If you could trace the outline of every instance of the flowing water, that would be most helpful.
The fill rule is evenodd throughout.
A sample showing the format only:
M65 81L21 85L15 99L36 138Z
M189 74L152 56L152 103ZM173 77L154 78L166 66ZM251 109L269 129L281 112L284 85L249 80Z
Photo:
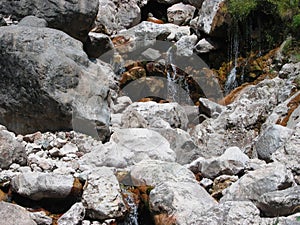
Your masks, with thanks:
M181 68L177 68L175 58L176 51L175 53L175 48L171 47L167 52L167 58L166 62L167 72L167 100L169 100L172 102L177 102L180 104L188 104L190 101L188 84L184 76L177 74L177 69Z
M130 209L130 211L123 224L124 225L139 225L138 220L138 207L134 201L133 197L129 194L128 194L126 198L126 201Z
M237 62L239 51L239 46L238 33L239 32L235 31L233 33L232 47L232 53L230 58L233 58L233 67L229 74L225 83L225 87L224 87L226 96L228 94L234 89L238 86L237 77Z

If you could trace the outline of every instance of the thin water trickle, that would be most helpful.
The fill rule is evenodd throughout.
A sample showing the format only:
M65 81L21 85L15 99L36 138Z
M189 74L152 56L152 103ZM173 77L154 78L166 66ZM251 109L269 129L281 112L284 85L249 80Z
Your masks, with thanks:
M232 48L233 64L234 62L233 67L230 72L225 83L225 87L224 87L226 95L230 93L232 90L238 86L237 77L237 63L239 51L239 46L238 33L236 30L233 34L233 39L231 42L233 46Z
M126 197L126 201L129 207L130 207L130 211L126 219L123 224L124 225L139 225L138 220L138 207L134 201L133 197L130 195L129 195Z
M174 50L171 46L167 52L167 56L166 65L167 68L169 64L171 68L171 70L167 69L167 99L168 99L173 102L175 102L178 100L176 99L177 93L177 88L175 83L176 75L176 67L174 63Z

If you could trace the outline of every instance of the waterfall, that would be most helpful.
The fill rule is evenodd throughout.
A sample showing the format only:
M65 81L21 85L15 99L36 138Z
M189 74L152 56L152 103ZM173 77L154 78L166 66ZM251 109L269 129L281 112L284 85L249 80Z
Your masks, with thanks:
M226 95L230 93L232 90L238 86L237 78L236 74L237 70L237 62L239 50L239 46L238 33L237 27L236 26L233 32L233 39L231 42L233 47L232 48L232 54L231 54L233 57L233 67L228 75L226 80L224 90L225 88L225 93ZM231 56L230 58L232 58Z
M174 48L172 47L170 47L167 52L166 68L167 74L167 99L172 100L170 101L175 102L178 100L176 99L177 93L177 89L175 81L176 77L176 68L174 60ZM168 68L168 65L172 66L171 67L171 72Z
M191 102L189 90L188 83L183 71L182 70L182 74L175 61L176 51L176 47L173 46L168 49L167 53L167 57L165 67L166 65L167 85L167 96L166 100L167 99L173 102L176 102L180 104L190 104ZM182 60L182 58L176 58L176 60Z
M134 200L130 193L128 193L128 195L126 197L126 201L129 207L130 207L130 211L128 215L123 223L123 225L139 225L138 222L138 207L134 201Z

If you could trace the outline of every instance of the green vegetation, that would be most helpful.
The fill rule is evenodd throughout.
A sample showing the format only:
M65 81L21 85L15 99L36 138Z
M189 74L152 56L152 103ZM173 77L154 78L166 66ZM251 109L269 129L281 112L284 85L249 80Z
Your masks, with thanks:
M293 16L293 20L292 24L295 29L300 28L300 14L297 14Z
M256 10L261 11L267 14L272 13L278 13L279 16L283 19L290 19L300 12L299 6L300 2L300 0L229 0L229 7L228 9L229 13L239 20L243 20L244 19L252 12ZM296 16L295 20L300 23L300 16Z

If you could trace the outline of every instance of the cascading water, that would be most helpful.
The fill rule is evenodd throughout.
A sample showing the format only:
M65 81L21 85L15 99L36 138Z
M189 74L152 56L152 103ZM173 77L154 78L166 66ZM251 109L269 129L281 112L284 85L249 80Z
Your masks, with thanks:
M239 44L237 27L233 33L233 41L231 41L233 44L232 52L233 60L234 64L232 69L229 74L225 83L225 87L224 87L226 95L230 93L230 91L231 91L238 86L237 78L236 74L237 70L237 62L239 51ZM232 58L231 56L230 58Z
M130 195L129 194L126 198L126 201L128 205L130 208L130 212L125 221L124 220L124 225L139 225L138 222L138 207L134 201L133 197Z
M167 99L173 102L177 102L180 104L189 104L190 99L189 94L189 90L187 81L184 76L178 74L177 72L177 68L175 60L176 48L174 47L170 47L167 52L166 69L167 67Z
M178 100L176 99L177 93L177 88L175 83L176 75L176 67L174 64L174 58L173 60L174 54L172 46L167 52L166 68L168 64L169 65L171 66L171 72L168 68L167 71L167 99L171 100L171 101L175 102Z

